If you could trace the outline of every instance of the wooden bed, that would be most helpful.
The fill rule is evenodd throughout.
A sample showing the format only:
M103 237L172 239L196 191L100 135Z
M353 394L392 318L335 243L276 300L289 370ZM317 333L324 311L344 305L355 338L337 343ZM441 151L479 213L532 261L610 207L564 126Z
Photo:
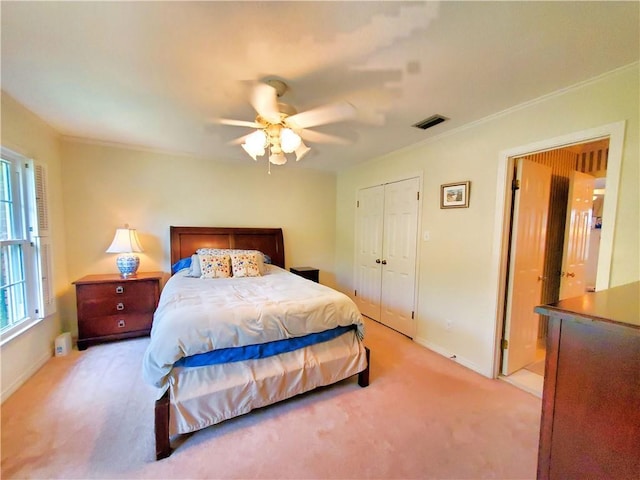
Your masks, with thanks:
M282 229L276 228L239 228L205 227L180 227L170 226L171 260L172 265L179 260L190 256L195 253L197 249L202 247L258 250L269 256L273 265L284 268L285 264L284 246ZM171 454L170 430L171 390L167 390L155 403L155 428L156 456L157 460L167 457ZM366 354L366 368L357 373L359 386L364 387L369 384L369 366L370 352L367 347L360 347ZM316 387L308 388L302 385L300 393L311 390ZM308 369L307 365L298 365L297 368Z

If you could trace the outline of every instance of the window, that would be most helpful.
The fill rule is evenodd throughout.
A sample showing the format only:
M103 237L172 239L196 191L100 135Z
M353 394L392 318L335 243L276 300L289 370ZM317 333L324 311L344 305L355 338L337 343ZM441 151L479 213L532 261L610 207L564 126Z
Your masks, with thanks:
M46 205L46 177L44 167L9 150L2 148L0 159L0 331L1 341L5 342L46 316L55 311L55 304L51 295L50 282L50 249Z

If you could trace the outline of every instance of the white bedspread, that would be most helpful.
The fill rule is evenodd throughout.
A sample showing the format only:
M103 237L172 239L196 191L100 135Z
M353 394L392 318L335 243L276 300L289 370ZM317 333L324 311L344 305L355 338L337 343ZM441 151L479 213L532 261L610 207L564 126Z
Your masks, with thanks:
M182 357L224 348L258 344L320 332L340 326L357 325L359 337L363 338L364 328L362 318L355 304L349 297L328 287L312 282L273 265L266 265L267 271L261 277L203 279L186 277L186 271L179 272L169 279L162 292L158 308L154 316L150 344L143 359L143 377L147 383L160 388L167 388L167 378L175 362Z

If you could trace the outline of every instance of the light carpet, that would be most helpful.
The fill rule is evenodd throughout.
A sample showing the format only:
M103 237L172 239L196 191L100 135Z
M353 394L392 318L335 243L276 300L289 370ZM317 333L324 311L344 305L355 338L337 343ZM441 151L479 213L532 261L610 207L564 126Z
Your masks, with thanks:
M94 346L84 351L52 359L2 405L1 478L55 478L68 479L103 478L221 478L308 479L408 478L473 479L480 478L535 479L541 400L502 381L488 379L419 345L376 322L368 321L366 343L372 350L371 385L360 389L355 377L173 440L174 452L168 459L154 461L153 407L154 391L141 381L141 359L149 340L145 338Z

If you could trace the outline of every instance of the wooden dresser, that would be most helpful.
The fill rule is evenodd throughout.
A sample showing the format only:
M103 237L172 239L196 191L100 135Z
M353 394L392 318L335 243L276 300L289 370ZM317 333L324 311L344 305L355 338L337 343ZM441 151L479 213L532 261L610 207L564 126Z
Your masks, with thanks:
M561 301L554 304L535 307L535 312L550 316L542 407L542 415L538 462L538 479L636 479L640 478L640 281L630 284Z
M151 272L147 273L139 273L134 277L124 279L118 274L88 275L74 282L76 290L78 326L78 349L83 350L92 345L108 341L148 335L151 331L153 316L159 300L161 280L164 274L160 272Z

